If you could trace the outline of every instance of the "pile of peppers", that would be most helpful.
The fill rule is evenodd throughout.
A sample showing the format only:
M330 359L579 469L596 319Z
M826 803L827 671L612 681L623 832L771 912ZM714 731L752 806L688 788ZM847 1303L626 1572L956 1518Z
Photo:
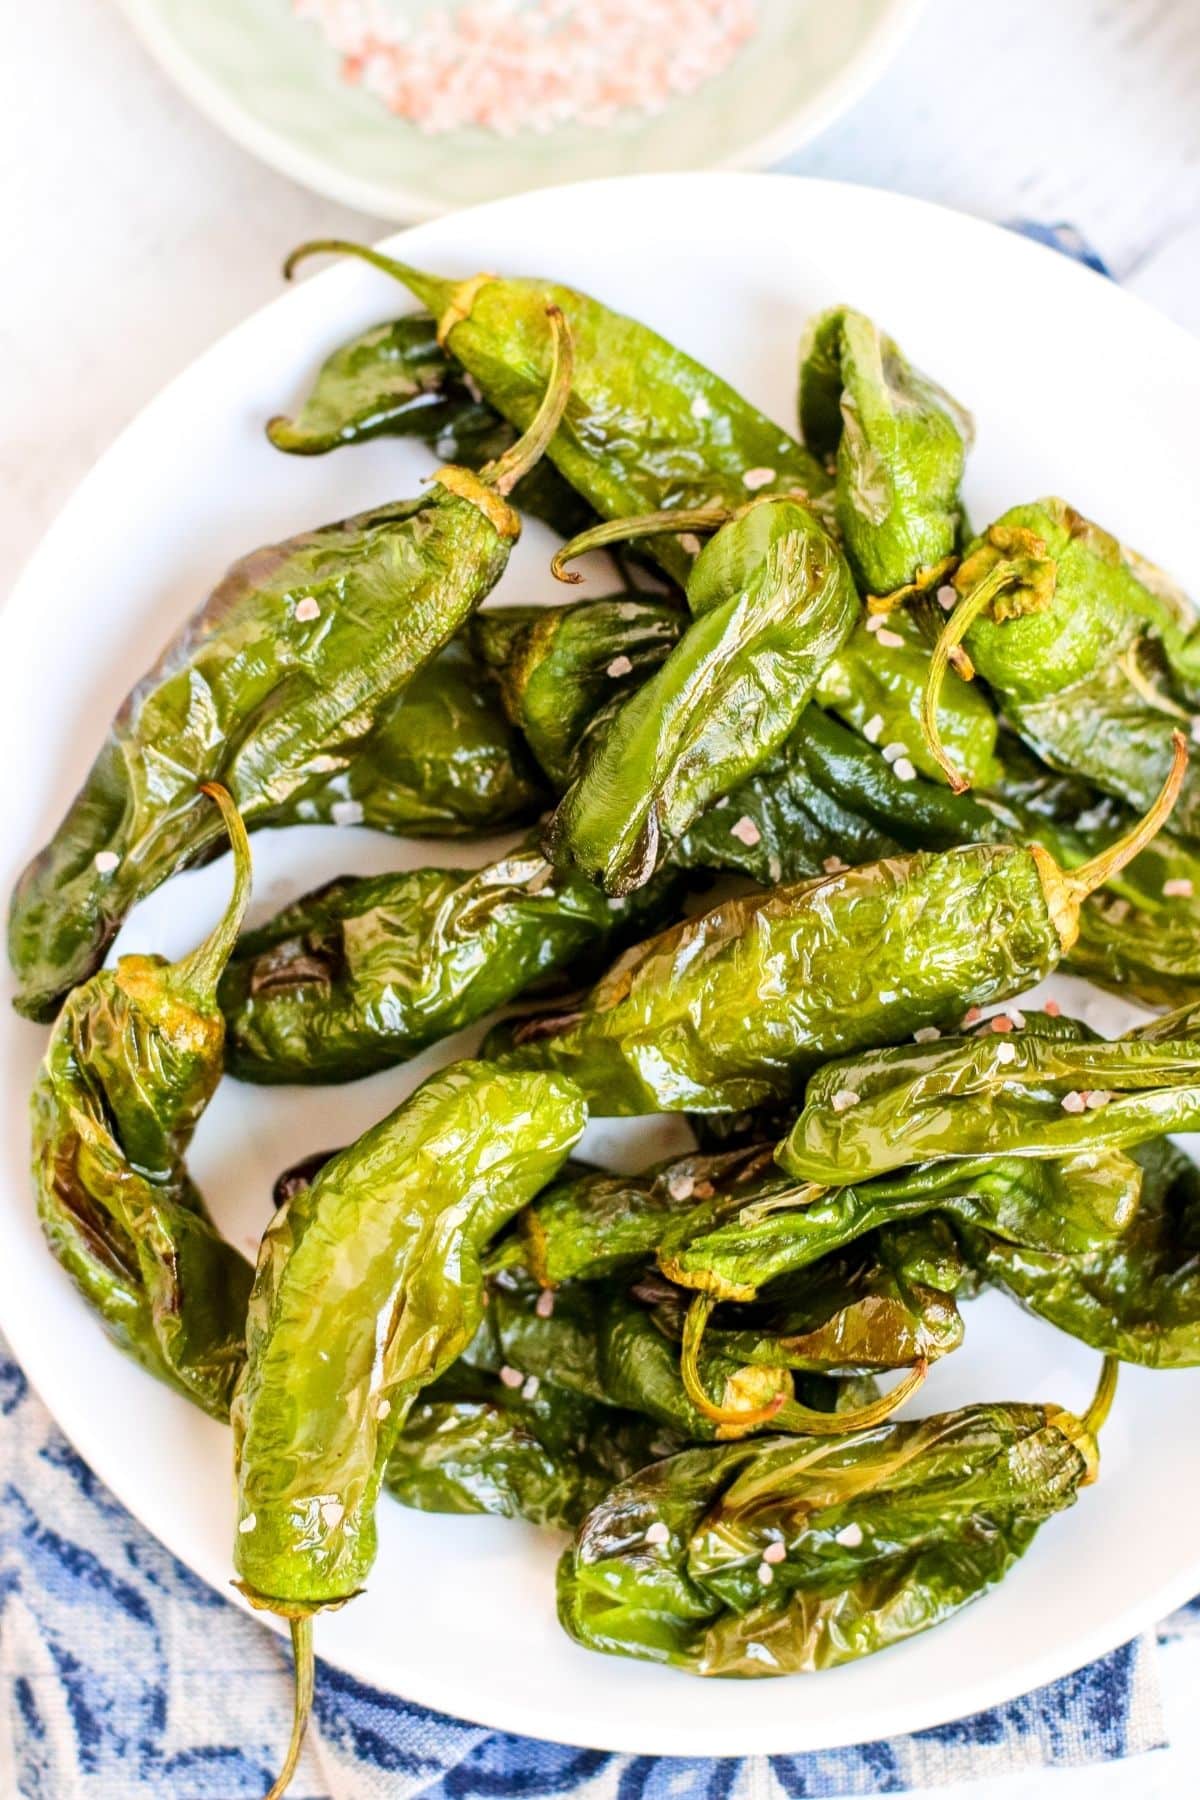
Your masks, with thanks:
M1200 1172L1170 1138L1200 1125L1200 772L1188 759L1200 705L1200 613L1160 570L1056 496L1025 501L973 532L961 498L971 419L871 318L842 305L810 321L802 337L794 434L656 332L561 283L487 275L452 281L349 243L304 246L361 258L420 304L336 349L296 412L266 426L278 452L317 456L385 434L434 445L442 465L425 492L246 554L122 703L77 798L18 882L8 916L17 1010L51 1028L31 1107L35 1199L49 1249L113 1342L232 1431L237 1585L251 1605L290 1621L296 1668L295 1727L272 1798L294 1774L312 1699L314 1618L352 1601L370 1579L384 1498L435 1512L515 1516L569 1534L558 1573L559 1618L577 1643L714 1677L810 1673L886 1648L948 1618L1004 1578L1040 1528L1096 1479L1119 1366L1200 1367ZM471 1026L477 1053L440 1069L360 1138L280 1173L254 1268L223 1238L186 1169L187 1146L222 1075L249 1084L344 1083L399 1064ZM993 1289L1097 1351L1096 1396L1082 1412L1020 1400L894 1417L971 1330L971 1299ZM254 828L345 824L443 841L437 865L329 882L244 932ZM180 962L108 949L154 887L230 847L231 900L207 938ZM498 588L526 512L559 533L556 575L603 551L614 568L611 593L539 607ZM696 1148L638 1173L615 1173L577 1154L590 1117L686 1113ZM1149 1022L1110 1042L1052 1002L1022 1010L1021 997L1061 967L1149 1008ZM463 868L454 841L502 834L487 862Z

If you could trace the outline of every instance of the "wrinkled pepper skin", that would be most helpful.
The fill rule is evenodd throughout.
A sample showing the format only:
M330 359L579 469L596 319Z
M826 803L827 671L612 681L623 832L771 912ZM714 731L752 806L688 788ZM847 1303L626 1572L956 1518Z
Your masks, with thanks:
M1019 1243L1037 1243L1057 1253L1087 1253L1122 1236L1137 1210L1142 1184L1140 1167L1118 1150L1088 1150L1056 1160L977 1157L920 1165L893 1178L825 1190L803 1183L789 1189L767 1181L760 1195L749 1194L739 1201L716 1197L665 1223L657 1253L660 1270L670 1281L722 1300L753 1301L768 1284L817 1264L874 1231L938 1214Z
M688 620L684 611L663 601L633 592L558 606L496 608L476 615L469 630L477 654L494 675L509 720L519 728L542 769L560 792L569 785L580 742L601 709L632 694L674 649Z
M486 674L459 637L416 674L358 754L322 784L306 788L271 820L274 827L302 824L358 825L399 836L439 837L484 834L528 823L552 804L552 794L520 734L510 722Z
M861 611L846 561L813 513L794 499L778 498L754 503L720 529L696 558L686 590L692 623L664 663L617 711L592 747L545 835L547 852L558 865L576 864L597 878L609 893L623 894L645 884L679 838L705 809L758 769L788 736L806 706L823 671L845 643Z
M584 1129L586 1110L576 1088L561 1079L462 1063L431 1077L401 1107L334 1159L275 1216L263 1239L247 1319L247 1365L233 1407L238 1494L237 1569L248 1597L273 1610L303 1615L352 1597L370 1570L376 1547L375 1503L394 1441L416 1395L456 1360L476 1330L483 1308L479 1255L492 1235L555 1174Z
M234 890L224 919L193 953L174 965L157 956L128 955L72 992L54 1027L32 1096L33 1172L39 1217L50 1248L116 1343L147 1369L218 1418L225 1418L242 1359L251 1267L215 1230L185 1169L186 1147L221 1075L224 1026L215 998L218 978L249 896L249 852L243 828L226 797L220 803L235 851Z
M1129 1148L1168 1132L1194 1130L1200 1122L1200 1039L1146 1042L1133 1039L1081 1042L1044 1035L1035 1027L1002 1034L987 1032L871 1051L827 1064L809 1080L802 1111L776 1154L780 1165L794 1178L826 1185L861 1182L913 1163L980 1155L1059 1157L1079 1151Z
M962 526L961 485L965 456L974 432L970 416L939 386L910 366L894 342L863 314L840 305L815 316L806 330L800 356L799 409L801 430L806 446L822 459L836 459L835 513L851 566L864 593L885 594L914 582L954 553Z
M462 282L430 275L361 245L327 241L303 246L288 260L287 273L307 254L325 251L357 256L398 280L436 317L441 341L499 413L523 430L536 405L548 368L543 323L547 303L557 304L571 328L577 350L568 411L548 453L557 469L603 520L706 505L738 506L756 492L804 490L814 499L828 491L831 483L821 462L717 376L646 326L567 286L537 280L479 275ZM693 556L675 536L647 540L647 549L675 580L685 582Z
M694 1674L751 1677L813 1672L847 1663L934 1626L995 1585L1028 1547L1040 1524L1069 1505L1098 1469L1098 1447L1084 1420L1051 1406L987 1405L831 1438L768 1438L683 1452L653 1465L611 1491L583 1524L559 1566L559 1620L584 1647L678 1666ZM662 1545L646 1537L660 1523L670 1534ZM784 1559L764 1564L764 1552L779 1543Z
M380 436L415 438L434 447L439 458L476 471L508 450L518 436L511 426L475 395L437 341L436 326L428 314L418 313L370 328L336 349L320 367L309 393L295 417L278 416L267 423L267 437L277 449L293 454L315 455ZM585 527L592 515L586 505L550 465L539 464L513 488L513 502L519 511L537 516L566 538Z
M388 1492L403 1505L426 1511L491 1515L522 1519L545 1527L573 1529L612 1485L682 1444L646 1418L620 1413L546 1380L513 1389L494 1375L458 1364L421 1396L409 1414L389 1458L385 1480Z
M242 937L219 990L228 1025L228 1067L235 1076L251 1082L319 1084L356 1079L403 1061L516 997L531 984L602 948L626 921L582 875L557 875L535 848L517 848L481 870L426 868L367 878L340 877L283 909L267 925Z
M579 1019L516 1052L523 1061L573 1074L599 1114L630 1114L658 1111L739 1111L791 1094L801 1076L832 1056L910 1036L917 1028L952 1025L966 1006L1013 996L1045 976L1060 959L1072 928L1043 882L1047 859L1007 846L982 846L886 860L772 892L731 900L625 954L593 990Z
M1200 1367L1200 1172L1190 1158L1164 1138L1142 1146L1132 1153L1143 1174L1140 1204L1124 1233L1074 1251L1024 1241L1018 1235L994 1236L956 1220L955 1227L968 1258L979 1277L1009 1293L1029 1311L1100 1351L1148 1368L1169 1369Z
M211 853L217 830L197 796L198 783L219 780L232 795L249 827L263 826L349 765L416 673L440 650L500 578L520 529L519 517L502 495L538 454L561 411L570 377L570 345L559 319L543 316L542 329L553 349L554 380L528 438L483 476L445 466L422 498L381 508L252 553L238 562L125 701L78 796L51 841L20 877L9 910L9 955L19 981L17 1009L34 1018L51 1017L66 990L95 971L128 909L172 874Z
M1138 810L1155 791L1172 760L1172 732L1191 718L1190 698L1200 681L1200 636L1193 607L1111 537L1060 499L1053 497L1010 509L973 544L955 576L963 620L971 620L963 638L974 668L988 683L1020 736L1052 767L1076 773ZM1200 776L1193 770L1185 782L1173 828L1188 837L1200 832Z

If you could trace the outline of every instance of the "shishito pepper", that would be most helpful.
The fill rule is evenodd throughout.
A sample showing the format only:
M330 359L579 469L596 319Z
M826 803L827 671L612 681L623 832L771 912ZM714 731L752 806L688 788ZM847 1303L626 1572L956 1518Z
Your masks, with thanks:
M298 1758L312 1689L312 1614L352 1598L371 1569L376 1549L375 1503L395 1438L416 1395L458 1358L478 1326L484 1306L480 1256L489 1238L555 1174L584 1129L586 1109L576 1087L561 1078L463 1062L429 1078L402 1106L329 1163L276 1214L263 1239L247 1316L247 1361L232 1409L239 1504L234 1556L242 1590L254 1605L292 1619L297 1698L293 1740L276 1791L282 1792Z
M924 720L931 747L952 784L961 789L966 779L941 745L937 725L939 695L950 657L964 643L970 659L959 673L983 675L1018 732L1050 766L1083 775L1101 789L1141 809L1171 765L1173 731L1192 720L1190 697L1200 685L1200 621L1190 603L1144 562L1060 499L1051 498L1010 509L973 543L953 579L960 601L946 623L930 668ZM1174 827L1188 837L1200 833L1200 786L1193 771L1181 794Z
M242 937L222 981L221 999L228 1025L228 1067L237 1078L263 1083L326 1083L355 1079L400 1062L512 1000L534 981L564 969L646 914L648 907L610 907L601 893L579 873L558 874L536 849L526 844L479 870L423 868L392 875L336 879L286 907L265 926Z
M199 947L175 965L158 956L127 955L74 991L57 1019L32 1096L33 1170L39 1215L49 1246L116 1343L150 1371L220 1418L225 1416L242 1359L251 1267L215 1229L187 1173L184 1159L190 1138L221 1076L224 1023L216 1001L217 984L249 897L250 861L244 826L227 794L210 788L233 847L235 885L224 917Z
M485 399L518 428L527 425L544 385L547 362L542 321L547 303L561 308L575 338L576 364L567 412L549 450L550 460L603 520L701 506L734 507L755 493L803 490L814 499L831 486L821 462L716 375L644 325L561 283L480 274L461 281L434 276L368 247L333 239L301 245L284 266L288 276L302 259L319 252L355 256L402 283L437 319L439 340L479 386ZM676 536L655 538L647 547L676 580L685 581L694 553Z
M615 1488L583 1523L559 1566L559 1618L570 1635L586 1647L681 1667L695 1674L758 1677L835 1667L906 1639L946 1619L996 1584L1024 1553L1043 1521L1066 1508L1098 1473L1097 1435L1112 1399L1116 1365L1106 1364L1098 1395L1082 1418L1050 1405L982 1405L840 1437L768 1438L686 1451L655 1464Z
M1089 864L1066 874L1040 846L987 845L895 858L760 895L732 899L625 954L592 991L580 1013L560 1021L540 1021L515 1053L523 1064L571 1072L599 1113L740 1111L792 1093L801 1077L830 1057L908 1037L917 1029L949 1027L966 1006L1011 997L1045 976L1074 944L1082 901L1144 848L1168 815L1187 766L1187 744L1178 735L1172 774L1150 812L1130 834Z
M414 438L435 447L438 459L477 471L505 454L517 437L513 427L480 399L438 342L435 321L426 313L417 313L367 329L333 351L319 369L308 395L295 417L278 416L268 421L267 436L276 448L293 454L316 455L381 436ZM586 505L549 463L541 462L518 482L511 496L518 510L542 518L564 537L585 528L590 514Z
M609 893L624 894L644 884L699 814L761 766L787 737L808 704L821 674L848 638L861 609L845 559L814 514L797 499L782 496L753 501L723 522L717 513L679 515L691 526L721 526L695 560L685 592L693 621L661 667L617 710L595 741L548 827L545 844L553 861L580 866L598 878ZM669 511L649 519L596 528L567 545L554 562L560 573L571 558L622 533L670 530L673 516Z
M1032 1015L1022 1029L998 1034L988 1028L974 1034L874 1050L827 1064L809 1080L802 1109L776 1157L793 1178L824 1184L861 1182L917 1162L979 1155L1061 1157L1079 1149L1125 1149L1167 1133L1195 1129L1200 1120L1200 1038L1141 1039L1135 1034L1113 1041L1046 1032Z
M200 611L123 703L90 774L52 840L24 871L11 900L8 953L20 981L17 1009L36 1019L52 1016L63 994L97 967L130 906L176 871L211 854L217 831L196 795L199 782L218 780L229 789L249 827L267 825L351 762L416 673L438 652L499 579L521 528L506 495L552 437L570 386L570 343L559 314L542 314L542 332L554 348L554 374L530 434L481 476L447 465L423 498L388 506L254 553L235 564Z
M841 305L818 314L807 327L800 354L799 413L804 443L821 458L835 460L835 513L852 569L864 592L879 594L935 580L955 551L962 526L961 485L964 463L974 432L969 414L936 384L909 364L892 339L860 312Z

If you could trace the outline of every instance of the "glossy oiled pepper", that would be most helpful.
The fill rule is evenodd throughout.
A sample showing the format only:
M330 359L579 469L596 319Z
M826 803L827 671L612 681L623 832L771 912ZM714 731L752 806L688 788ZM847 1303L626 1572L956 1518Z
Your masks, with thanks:
M1092 1245L1070 1250L1028 1241L1014 1231L1001 1235L986 1233L959 1219L954 1226L978 1276L1008 1292L1026 1308L1085 1343L1128 1362L1159 1369L1200 1367L1200 1172L1193 1161L1165 1138L1140 1146L1132 1154L1141 1177L1139 1205L1125 1230L1114 1238L1099 1237Z
M628 893L648 880L679 836L714 802L759 768L792 731L825 668L844 643L861 611L845 559L813 513L796 499L778 497L753 502L722 525L696 559L685 590L693 622L661 667L620 707L596 739L547 829L546 844L553 861L577 864L598 878L609 893ZM662 529L669 513L652 520L596 529L563 548L555 567L617 530ZM683 515L695 526L700 515Z
M687 614L661 600L632 592L560 606L498 608L478 614L470 626L472 640L482 661L494 674L509 719L520 729L543 770L560 790L569 784L579 743L601 709L627 698L669 656L687 622Z
M893 341L862 313L840 305L816 316L808 326L800 353L799 421L806 446L823 459L836 459L835 514L855 576L866 593L885 594L916 582L928 585L956 550L962 523L960 488L965 457L974 433L969 415L943 390L909 364Z
M988 682L1015 728L1049 765L1085 776L1103 791L1141 809L1171 766L1173 732L1192 718L1187 699L1200 682L1200 642L1190 604L1105 532L1058 498L1012 508L972 545L953 579L960 601L946 625L930 670L925 722L933 748L953 784L963 786L965 778L939 744L937 729L938 698L949 655L964 641L974 670ZM1200 830L1200 785L1193 771L1181 795L1174 828L1189 836Z
M538 1525L572 1529L613 1484L682 1445L682 1440L645 1417L622 1413L548 1380L526 1379L519 1387L461 1362L423 1393L410 1412L390 1455L385 1478L387 1491L404 1505L428 1511L519 1517Z
M249 897L250 863L244 828L227 794L212 789L234 849L234 888L226 914L207 939L175 965L158 956L126 955L71 994L55 1025L32 1097L33 1169L39 1216L51 1249L113 1338L143 1366L219 1418L225 1416L242 1357L251 1267L217 1232L185 1170L186 1147L222 1073L223 1021L216 1002L217 983Z
M1101 1391L1083 1419L1052 1405L984 1405L837 1438L770 1438L686 1451L653 1465L614 1489L584 1522L558 1570L559 1616L568 1633L586 1647L678 1666L696 1674L753 1677L817 1671L857 1659L937 1624L997 1583L1029 1546L1040 1524L1069 1505L1098 1472L1097 1434L1112 1395L1108 1365Z
M321 367L297 416L270 419L266 433L276 449L309 456L380 436L413 437L434 447L440 460L478 471L504 454L516 440L517 431L477 396L438 342L435 322L424 312L367 329L334 351ZM586 527L590 510L550 464L542 462L521 479L513 490L512 501L519 511L541 517L565 538Z
M860 1182L910 1164L943 1158L1014 1155L1058 1157L1080 1150L1128 1148L1169 1132L1195 1129L1200 1122L1200 1038L1084 1040L1044 1032L1035 1016L1022 1029L999 1034L987 1028L976 1034L874 1050L827 1064L809 1080L801 1112L776 1157L792 1177L825 1185Z
M542 320L548 302L560 307L575 337L576 363L569 407L548 454L558 469L603 520L709 505L736 506L755 492L805 490L813 499L831 487L822 463L717 376L646 326L567 286L539 280L478 275L462 281L433 276L367 247L339 241L309 243L291 255L285 273L317 251L356 256L401 282L437 318L439 339L498 411L520 428L528 422L544 384L547 359ZM694 554L676 536L654 539L647 547L675 579L685 581Z
M1163 824L1186 766L1186 745L1178 738L1173 774L1150 813L1122 843L1077 871L1065 874L1043 849L987 845L893 859L723 904L625 954L593 990L580 1015L539 1024L517 1055L527 1066L553 1067L575 1075L597 1113L740 1111L793 1092L799 1079L829 1057L911 1036L916 1029L951 1026L968 1006L1015 995L1048 974L1074 942L1082 900L1135 855Z
M552 803L550 792L519 731L512 725L485 672L460 637L417 673L363 747L320 786L308 787L271 819L272 826L299 824L361 825L395 835L452 836L490 832L529 822Z
M267 925L242 937L221 984L221 999L228 1025L228 1067L240 1079L266 1083L326 1083L355 1079L402 1061L510 1001L533 981L563 969L589 951L598 951L629 919L630 907L611 908L593 884L578 874L558 875L535 848L525 846L476 871L428 868L366 878L338 878L280 911Z
M375 1503L394 1441L416 1394L457 1360L479 1324L484 1305L479 1257L490 1237L556 1173L583 1130L587 1112L577 1089L563 1079L463 1062L429 1078L402 1106L329 1163L276 1214L263 1239L247 1316L247 1363L232 1408L239 1503L234 1561L248 1600L293 1620L297 1699L295 1729L279 1792L298 1758L311 1688L311 1614L354 1597L375 1560Z
M530 436L483 475L443 467L427 494L252 553L233 567L198 614L127 698L83 787L50 843L26 869L12 897L8 951L21 985L15 1004L30 1017L51 1017L64 991L94 971L129 907L173 873L211 853L217 831L196 792L199 781L221 780L251 826L265 825L350 763L412 678L442 647L500 577L521 525L505 494L541 453L561 414L570 380L570 344L558 315L542 316L543 334L557 345L554 377Z

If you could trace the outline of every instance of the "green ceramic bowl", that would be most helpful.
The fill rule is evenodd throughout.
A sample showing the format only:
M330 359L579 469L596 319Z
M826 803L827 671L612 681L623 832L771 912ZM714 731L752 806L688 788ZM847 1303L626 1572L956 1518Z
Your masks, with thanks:
M411 221L527 189L612 175L718 167L755 168L777 161L825 127L875 79L913 22L924 0L761 0L760 30L722 75L653 118L634 117L606 129L564 126L549 133L500 137L475 128L430 137L390 114L375 97L340 80L336 55L315 27L295 17L288 0L120 0L150 51L198 108L239 143L285 174L339 201L388 218Z

